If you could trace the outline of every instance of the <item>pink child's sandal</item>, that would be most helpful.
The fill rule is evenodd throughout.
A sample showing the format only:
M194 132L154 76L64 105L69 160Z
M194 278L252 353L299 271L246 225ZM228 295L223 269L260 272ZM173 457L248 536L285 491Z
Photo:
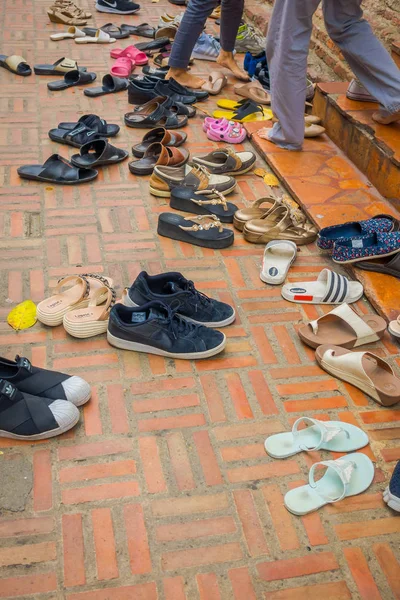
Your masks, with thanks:
M129 58L125 57L121 57L116 60L114 64L110 70L110 74L114 76L124 78L128 78L132 72L135 66L135 62Z
M206 117L203 122L203 131L206 133L211 125L220 126L224 125L228 123L228 120L224 118L217 119L212 117Z
M247 134L245 129L238 123L232 121L228 121L227 124L217 125L210 125L207 131L207 135L208 139L215 141L226 142L234 144L238 144L243 142L246 138Z
M144 65L148 63L148 58L145 53L139 50L133 45L131 45L124 49L115 49L111 50L110 54L112 58L117 58L124 57L129 58L134 61L135 64L140 65Z

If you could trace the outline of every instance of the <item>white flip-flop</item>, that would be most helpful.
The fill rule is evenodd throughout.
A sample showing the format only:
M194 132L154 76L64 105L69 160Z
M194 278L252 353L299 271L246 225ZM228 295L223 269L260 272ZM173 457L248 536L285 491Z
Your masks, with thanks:
M264 446L267 453L274 458L280 459L289 457L303 451L327 450L333 452L353 452L367 445L369 441L367 434L358 427L341 421L332 421L324 422L308 417L301 417L295 421L291 432L280 433L269 436L265 441ZM308 425L306 428L299 430L299 424L304 424Z
M295 515L304 515L315 511L329 503L335 503L347 497L357 495L367 490L374 478L374 466L371 460L365 455L361 453L352 453L336 460L321 461L313 464L309 472L309 484L288 491L284 498L285 508ZM315 470L319 467L327 467L326 473L316 482L314 476Z
M297 247L294 242L287 240L274 240L267 243L264 251L263 262L260 274L260 278L263 282L274 285L278 285L284 282L290 267L296 259L297 253Z
M389 321L388 330L391 334L392 335L397 338L400 338L400 316L398 316L396 320Z
M116 41L116 38L113 38L107 33L101 29L98 29L96 32L94 37L90 36L86 36L82 38L80 37L75 39L75 43L81 44L90 43L112 43Z
M283 298L291 302L314 304L341 304L345 302L349 304L355 302L361 298L363 294L363 288L362 284L356 281L351 281L346 277L328 269L323 269L319 274L316 281L306 282L287 283L283 287L281 293Z
M58 40L68 39L85 38L86 34L81 30L74 26L72 26L67 29L67 31L60 33L55 33L50 35L50 39L54 41L60 41Z

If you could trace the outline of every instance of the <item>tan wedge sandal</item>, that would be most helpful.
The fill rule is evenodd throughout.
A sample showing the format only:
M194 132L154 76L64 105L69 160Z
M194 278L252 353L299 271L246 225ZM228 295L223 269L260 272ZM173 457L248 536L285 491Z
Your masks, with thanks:
M100 288L104 286L111 287L113 283L112 279L103 277L96 274L85 274L78 276L70 276L60 279L55 289L55 293L50 297L44 300L37 305L37 319L42 323L49 326L57 326L62 324L64 315L71 310L87 307L95 292ZM103 299L97 302L105 302L107 298L107 294L103 292ZM61 289L69 283L73 285L64 291Z
M110 311L116 300L116 294L114 289L106 286L97 289L90 300L87 308L82 308L70 311L63 316L63 325L66 331L72 336L78 338L86 338L95 336L106 332L108 327L109 315ZM107 299L104 305L104 295Z

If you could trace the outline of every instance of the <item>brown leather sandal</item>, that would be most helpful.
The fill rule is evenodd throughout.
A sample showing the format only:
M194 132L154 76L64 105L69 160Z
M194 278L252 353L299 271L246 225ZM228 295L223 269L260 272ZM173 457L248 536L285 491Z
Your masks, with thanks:
M179 167L185 164L189 158L189 152L184 149L180 150L173 147L166 147L157 142L150 145L144 154L143 158L133 161L129 165L130 172L136 175L147 175L152 174L155 166L162 166Z
M142 158L149 146L157 142L166 147L179 147L186 141L187 137L186 133L178 131L171 132L162 127L158 127L151 130L144 135L142 142L132 147L132 155L138 158Z

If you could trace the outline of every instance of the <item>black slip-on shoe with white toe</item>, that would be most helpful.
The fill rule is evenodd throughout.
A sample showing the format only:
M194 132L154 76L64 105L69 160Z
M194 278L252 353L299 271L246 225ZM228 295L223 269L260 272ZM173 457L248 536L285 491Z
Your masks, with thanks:
M77 376L72 376L55 371L48 370L33 366L28 359L17 355L14 362L0 356L0 378L10 383L14 386L21 392L54 400L66 400L72 403L76 406L80 406L86 403L91 397L91 389L89 384L83 379Z
M222 332L190 322L180 317L166 305L160 302L150 302L139 307L131 308L118 303L111 309L107 335L108 342L113 346L121 349L154 354L170 358L183 359L198 359L211 357L219 353L226 347L226 337Z
M233 307L223 302L210 298L196 289L193 281L187 280L180 272L169 272L152 276L143 270L138 276L130 288L126 289L122 299L125 306L137 307L152 301L164 303L174 310L178 316L197 324L212 327L224 327L234 322L236 314Z
M95 7L97 11L106 13L119 14L132 14L138 12L140 9L140 5L135 3L128 0L97 0Z
M46 439L60 435L75 426L79 420L80 413L76 406L65 400L40 397L21 392L12 383L0 378L0 437L29 441Z

